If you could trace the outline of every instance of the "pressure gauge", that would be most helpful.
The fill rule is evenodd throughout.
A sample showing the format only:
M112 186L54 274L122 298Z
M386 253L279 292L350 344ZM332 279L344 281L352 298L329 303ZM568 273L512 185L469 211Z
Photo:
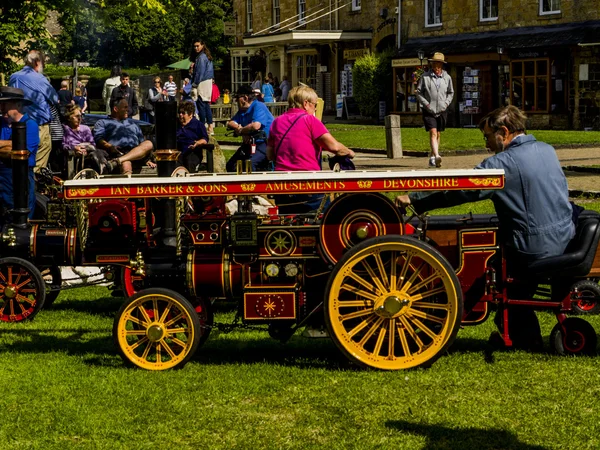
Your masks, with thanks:
M265 274L269 277L277 277L279 274L280 270L279 265L274 263L269 263L265 268Z
M299 269L298 271L298 266L294 263L288 263L285 267L284 269L287 276L292 277L293 277L297 276Z

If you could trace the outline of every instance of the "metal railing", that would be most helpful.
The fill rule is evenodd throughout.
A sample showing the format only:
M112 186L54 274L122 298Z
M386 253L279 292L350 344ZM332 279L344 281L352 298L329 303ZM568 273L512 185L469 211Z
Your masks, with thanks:
M228 104L218 104L210 105L213 117L213 121L218 124L220 123L224 125L228 121L237 113L238 108L236 103L233 102ZM274 102L270 103L265 103L274 117L281 115L288 109L288 102Z

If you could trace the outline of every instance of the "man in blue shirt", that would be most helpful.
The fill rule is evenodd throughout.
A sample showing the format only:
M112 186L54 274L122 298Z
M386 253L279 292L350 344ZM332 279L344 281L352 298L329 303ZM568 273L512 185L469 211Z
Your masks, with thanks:
M142 131L132 119L128 118L128 101L123 98L111 98L110 103L112 113L108 118L97 121L94 127L94 137L98 149L105 151L106 155L114 158L101 167L101 173L109 173L118 168L122 174L130 174L133 170L132 162L137 161L146 162L150 167L155 165L147 160L154 147L151 141L145 140Z
M227 127L233 129L235 136L243 136L243 144L230 159L227 163L226 168L228 172L235 172L238 159L239 160L251 159L253 171L264 171L268 169L268 161L266 153L266 143L271 125L274 119L267 106L263 103L256 101L251 86L241 86L238 91L234 96L237 101L239 110L233 118L227 123Z
M23 90L25 99L30 100L32 103L25 107L24 112L38 125L39 141L39 146L36 157L35 170L37 173L43 167L47 166L52 146L49 125L52 119L52 115L50 109L51 104L57 106L59 101L57 93L46 78L42 75L45 62L45 56L43 52L38 50L31 50L26 57L26 64L23 69L11 75L9 81L9 86Z
M27 148L30 152L29 157L29 218L33 217L35 205L35 184L33 171L36 161L39 143L39 137L38 126L27 114L22 112L24 107L31 105L30 101L25 99L23 91L20 89L7 87L0 87L0 110L1 114L0 123L0 203L5 210L13 209L13 185L12 168L4 164L3 160L10 158L12 149L12 124L16 122L24 122L26 125L26 132Z

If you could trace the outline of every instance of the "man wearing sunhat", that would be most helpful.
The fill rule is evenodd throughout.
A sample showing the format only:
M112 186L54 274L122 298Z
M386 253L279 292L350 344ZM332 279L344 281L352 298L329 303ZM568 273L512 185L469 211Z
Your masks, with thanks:
M236 99L239 109L232 119L227 123L227 127L234 130L234 135L243 137L243 143L237 151L230 159L227 163L226 167L228 172L232 172L236 171L237 161L250 159L252 163L252 171L263 171L268 169L268 161L266 151L268 134L274 118L266 105L256 100L253 90L250 86L242 85L233 97Z
M5 210L13 208L13 201L12 168L5 164L11 155L12 147L12 124L16 122L24 122L26 126L27 149L29 153L29 218L32 218L35 206L35 184L33 172L36 162L36 157L40 141L38 124L31 119L27 113L23 113L23 108L33 103L25 98L23 90L9 87L0 87L0 110L1 114L0 121L0 203Z
M454 95L452 80L448 73L442 68L445 62L443 53L437 52L429 59L430 65L430 70L424 73L420 78L417 85L416 96L421 106L425 128L430 134L430 145L431 149L429 161L429 167L441 167L442 159L439 153L440 137L440 133L445 130L447 118L447 110L453 99Z

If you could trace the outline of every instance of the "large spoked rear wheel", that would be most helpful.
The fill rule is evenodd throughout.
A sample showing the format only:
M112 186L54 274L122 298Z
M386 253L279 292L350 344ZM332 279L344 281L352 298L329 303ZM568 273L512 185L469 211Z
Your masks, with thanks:
M454 270L441 254L428 244L410 237L389 235L370 239L349 250L339 262L330 277L326 293L325 319L331 336L336 344L348 358L357 364L384 370L397 370L430 365L452 344L458 331L463 311L462 292Z
M163 370L183 367L194 353L198 346L203 332L198 315L191 303L183 296L171 290L160 288L151 288L136 293L123 304L115 319L113 329L113 338L124 361L147 370Z
M31 263L20 258L12 257L0 258L0 321L9 322L20 322L33 319L41 309L44 303L46 295L46 285L39 270Z

